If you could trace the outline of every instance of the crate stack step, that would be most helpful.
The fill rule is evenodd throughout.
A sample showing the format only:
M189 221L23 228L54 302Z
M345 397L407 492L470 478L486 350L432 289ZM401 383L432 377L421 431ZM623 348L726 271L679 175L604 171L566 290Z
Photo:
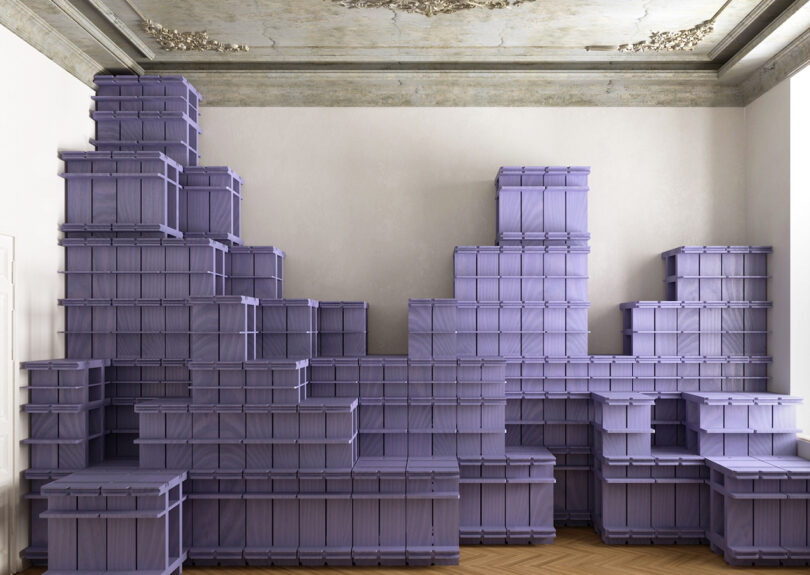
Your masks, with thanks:
M675 301L767 301L767 256L772 253L772 248L763 246L682 246L663 253L662 258L665 262L665 282L667 299Z
M708 534L712 549L732 565L743 566L757 565L766 566L810 566L810 494L807 484L810 479L810 462L797 456L773 456L735 457L719 456L705 458L710 471L710 501L711 517Z
M183 533L184 504L187 504L183 486L187 476L186 471L145 471L134 468L115 466L87 468L41 486L41 494L47 498L47 510L41 514L48 524L48 573L139 572L169 575L181 572L187 553Z

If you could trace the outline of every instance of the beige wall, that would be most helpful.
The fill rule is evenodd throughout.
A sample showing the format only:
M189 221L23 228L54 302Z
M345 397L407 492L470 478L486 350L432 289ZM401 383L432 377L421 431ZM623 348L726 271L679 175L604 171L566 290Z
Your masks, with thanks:
M590 264L590 352L621 353L619 302L663 298L661 251L684 244L733 244L746 242L744 146L744 109L664 108L207 108L203 109L201 149L205 165L229 164L246 179L243 236L249 244L272 244L286 250L286 296L326 299L364 299L370 302L370 353L406 353L407 301L409 297L453 297L452 253L455 245L493 245L495 230L494 177L499 165L591 165L590 228L593 237Z
M27 436L27 418L19 417L19 405L25 398L19 387L25 384L25 374L19 370L19 361L63 357L63 337L57 332L63 328L62 314L56 300L62 296L62 284L57 273L62 267L62 251L58 246L58 226L63 220L64 194L57 151L61 149L87 149L93 126L87 114L92 104L90 89L0 25L0 51L3 55L0 72L7 83L0 93L0 162L3 178L0 194L0 234L13 236L15 245L14 272L15 307L13 340L15 381L0 381L3 394L11 386L14 405L10 451L13 483L0 485L0 499L9 496L15 530L10 539L6 539L5 525L0 525L0 544L10 541L9 552L13 568L19 567L18 552L28 544L27 507L18 493L20 472L27 467L27 448L19 447L19 440ZM0 459L4 457L6 446L0 447ZM9 463L0 460L0 468Z

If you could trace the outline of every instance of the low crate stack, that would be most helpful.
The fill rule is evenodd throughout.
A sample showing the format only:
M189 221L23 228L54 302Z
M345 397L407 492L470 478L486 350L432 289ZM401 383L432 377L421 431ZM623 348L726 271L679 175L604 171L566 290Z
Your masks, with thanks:
M30 544L23 552L24 557L38 564L44 564L48 558L48 521L40 515L47 510L47 496L41 491L44 484L103 461L105 448L105 411L110 402L107 396L109 362L102 360L55 360L26 362L21 366L29 372L29 403L23 406L23 412L29 414L30 436L21 443L30 446L30 467L23 475L31 484L26 498L31 502Z

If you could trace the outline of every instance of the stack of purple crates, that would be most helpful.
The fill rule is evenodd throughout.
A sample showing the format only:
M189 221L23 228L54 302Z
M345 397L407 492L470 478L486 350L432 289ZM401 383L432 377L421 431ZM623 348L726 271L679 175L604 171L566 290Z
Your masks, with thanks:
M587 167L502 167L496 179L497 245L455 248L455 299L414 299L409 302L409 356L367 356L367 303L283 299L283 254L278 248L241 246L242 179L227 167L198 167L199 96L182 77L98 76L96 152L65 152L66 220L63 228L67 360L29 362L31 470L31 544L24 556L63 572L140 571L179 573L185 560L202 565L420 565L457 563L461 544L551 543L558 525L593 524L606 543L706 542L733 564L809 564L810 555L807 463L796 457L796 398L768 392L766 281L768 248L731 246L682 247L665 253L667 301L622 304L625 356L588 356L587 287ZM106 531L105 546L92 543Z

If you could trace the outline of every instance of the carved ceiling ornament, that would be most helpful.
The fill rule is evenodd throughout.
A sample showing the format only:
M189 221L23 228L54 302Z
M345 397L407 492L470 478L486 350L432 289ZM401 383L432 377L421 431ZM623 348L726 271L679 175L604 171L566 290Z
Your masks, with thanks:
M726 0L719 10L709 19L702 22L691 28L673 32L652 32L648 40L643 41L632 44L625 44L618 47L619 52L630 53L635 53L648 51L663 52L693 51L705 37L712 33L717 19L730 4L733 0Z
M166 51L199 51L232 52L249 52L249 46L222 42L209 39L206 31L191 32L184 32L167 28L156 22L144 20L144 30L157 41L161 48Z
M400 10L404 12L415 13L430 17L439 14L448 14L475 8L501 9L536 1L534 0L331 0L336 3L347 8L386 8L392 10Z
M223 53L245 52L249 51L249 46L243 44L227 43L209 39L207 31L194 31L188 32L166 27L145 17L143 13L129 0L125 0L132 10L141 18L145 32L157 41L161 48L165 51L211 51Z

